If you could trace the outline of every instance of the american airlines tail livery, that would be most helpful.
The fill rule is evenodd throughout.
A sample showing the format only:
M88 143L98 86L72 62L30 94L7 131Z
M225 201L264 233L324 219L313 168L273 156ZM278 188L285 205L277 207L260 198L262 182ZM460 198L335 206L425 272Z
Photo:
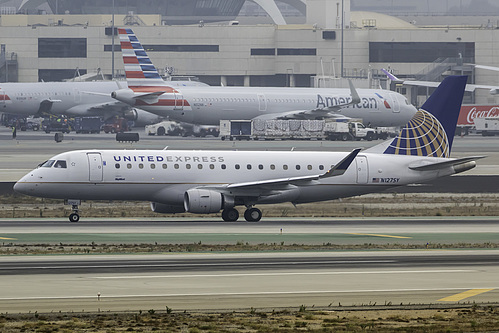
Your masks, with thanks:
M259 221L263 213L254 205L288 202L295 204L322 201L383 191L388 188L427 181L472 169L476 165L475 160L482 157L449 158L466 81L466 76L451 76L447 77L396 137L364 151L356 149L349 153L338 152L259 151L93 150L72 151L56 155L23 177L13 186L16 192L33 196L64 199L74 207L69 219L74 222L79 220L78 206L81 200L127 200L150 201L152 210L159 213L173 213L188 212L198 214L218 213L222 210L223 221L236 221L239 216L236 206L246 206L244 217L247 221Z
M130 105L177 121L205 125L219 125L220 120L283 119L361 118L365 124L376 126L403 126L417 112L416 108L409 103L405 97L395 92L381 89L359 89L357 93L351 84L350 89L245 87L186 87L178 88L169 86L162 80L147 54L131 29L119 29L119 34L128 88L114 91L112 97Z

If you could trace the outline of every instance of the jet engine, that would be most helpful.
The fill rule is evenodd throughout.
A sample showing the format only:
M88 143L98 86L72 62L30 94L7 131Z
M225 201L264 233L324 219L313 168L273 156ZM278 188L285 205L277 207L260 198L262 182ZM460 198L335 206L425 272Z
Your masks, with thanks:
M175 205L171 205L153 202L151 202L151 208L153 212L165 214L172 213L184 213L185 211L184 207Z
M132 121L136 121L138 118L138 113L136 109L132 109L128 110L123 113L123 117L127 120Z
M121 89L114 91L111 93L111 97L117 100L125 103L130 105L134 105L135 103L135 93L130 89Z
M184 205L185 211L192 213L204 214L211 213L217 213L223 208L224 204L223 195L219 192L203 189L191 189L186 191L184 195Z

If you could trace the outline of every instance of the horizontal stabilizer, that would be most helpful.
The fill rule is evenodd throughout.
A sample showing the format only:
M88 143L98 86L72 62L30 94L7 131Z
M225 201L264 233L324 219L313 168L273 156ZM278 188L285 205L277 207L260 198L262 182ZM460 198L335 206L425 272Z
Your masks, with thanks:
M485 158L487 156L474 156L472 157L468 157L456 159L449 160L447 159L444 161L440 162L421 165L417 165L409 166L409 169L417 171L432 171L446 168L452 166L457 166L465 163L472 162L479 159Z

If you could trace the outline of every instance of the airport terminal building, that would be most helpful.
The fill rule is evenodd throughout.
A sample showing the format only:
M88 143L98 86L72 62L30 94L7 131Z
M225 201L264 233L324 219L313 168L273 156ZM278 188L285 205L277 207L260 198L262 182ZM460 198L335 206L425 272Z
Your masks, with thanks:
M244 4L244 0L193 0L185 1L159 0L145 1L145 6L137 6L137 1L116 1L114 20L115 27L131 27L162 74L192 75L211 85L244 86L343 86L341 76L355 79L358 86L375 86L387 84L379 69L388 68L398 76L437 81L450 74L465 74L470 76L470 84L499 85L497 72L475 69L470 63L499 67L499 29L494 18L483 17L484 24L419 25L388 15L365 11L351 11L350 1L308 0L303 24L281 24L283 16L275 13L275 3L271 0L259 0L268 11L272 22L263 24L247 24L244 19L238 20L238 14ZM112 6L102 6L100 1L84 0L76 6L74 1L50 0L45 4L47 10L35 10L28 6L15 10L3 9L0 19L0 82L58 81L98 70L109 76L114 71L116 77L124 75L118 38L112 35ZM485 91L477 91L466 96L465 103L496 104L499 99ZM426 88L401 89L417 104L426 99ZM298 1L287 1L288 6L304 2ZM343 2L345 10L342 16L341 6ZM149 12L156 7L156 13Z

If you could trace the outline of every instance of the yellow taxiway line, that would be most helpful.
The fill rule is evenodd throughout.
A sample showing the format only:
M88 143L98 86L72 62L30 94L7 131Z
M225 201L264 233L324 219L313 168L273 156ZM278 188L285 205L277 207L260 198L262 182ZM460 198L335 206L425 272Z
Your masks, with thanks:
M352 235L369 236L379 237L392 238L405 239L409 239L413 237L400 236L392 235L377 234L359 233L347 233Z
M453 295L437 300L439 301L450 302L454 302L463 300L463 299L478 295L487 292L494 290L495 289L472 289L467 291L466 291Z

